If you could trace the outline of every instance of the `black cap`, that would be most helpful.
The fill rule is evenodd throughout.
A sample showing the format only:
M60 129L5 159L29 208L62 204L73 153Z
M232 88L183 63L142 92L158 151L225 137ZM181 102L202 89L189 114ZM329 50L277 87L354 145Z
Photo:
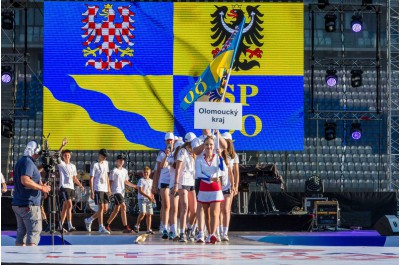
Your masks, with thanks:
M120 159L125 160L125 155L121 154L119 154L116 159L119 160Z
M105 149L100 149L99 152L99 154L105 156L103 157L107 157L107 150Z

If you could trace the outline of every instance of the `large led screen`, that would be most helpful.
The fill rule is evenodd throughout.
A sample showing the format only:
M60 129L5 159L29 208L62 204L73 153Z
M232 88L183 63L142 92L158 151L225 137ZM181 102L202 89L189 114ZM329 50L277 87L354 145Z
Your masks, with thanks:
M194 3L82 2L46 1L45 5L44 24L44 135L51 134L49 141L51 147L58 146L64 136L68 136L70 149L81 150L92 150L103 148L114 150L147 150L164 148L164 133L171 130L180 137L191 131L198 135L202 132L194 129L193 105L184 111L180 106L183 99L229 37L233 29L245 18L246 22L227 90L226 102L243 103L243 130L231 131L237 150L302 150L304 134L303 125L303 3Z

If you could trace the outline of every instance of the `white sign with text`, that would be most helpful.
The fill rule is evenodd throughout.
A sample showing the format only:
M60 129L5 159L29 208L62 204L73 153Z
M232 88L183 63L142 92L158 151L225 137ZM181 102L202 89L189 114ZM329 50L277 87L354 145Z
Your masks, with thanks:
M195 102L194 109L194 129L214 129L237 130L242 130L242 103L231 103L209 102Z

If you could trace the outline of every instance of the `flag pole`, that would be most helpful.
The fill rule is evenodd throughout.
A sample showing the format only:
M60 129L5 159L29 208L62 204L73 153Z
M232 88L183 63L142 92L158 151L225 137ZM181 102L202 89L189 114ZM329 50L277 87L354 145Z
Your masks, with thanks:
M243 18L243 22L242 20L240 27L238 29L239 38L238 38L231 63L226 80L225 86L224 87L224 91L220 103L224 102L227 88L231 74L234 62L235 62L237 50L239 46L242 36L243 29L245 21L245 18ZM220 160L218 157L217 164L217 175L219 178L219 173L220 169L219 164ZM217 130L217 149L219 149L219 130Z
M221 102L224 102L227 88L231 74L234 62L235 62L237 50L240 44L240 42L242 37L243 27L244 29L245 18L243 18L243 20L241 23L240 28L238 28L238 31L240 31L236 34L239 34L239 38L238 38L236 46L234 52L230 67L228 73L226 80L226 84L225 85L223 94L221 100Z

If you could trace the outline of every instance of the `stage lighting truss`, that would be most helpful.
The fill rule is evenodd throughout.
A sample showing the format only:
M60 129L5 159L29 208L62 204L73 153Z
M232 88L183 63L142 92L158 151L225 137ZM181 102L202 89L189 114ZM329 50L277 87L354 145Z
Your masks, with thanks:
M324 124L325 132L325 139L328 141L336 139L336 123L334 122L327 122Z
M11 83L13 79L14 78L13 73L11 66L2 66L1 69L1 79L2 83L7 84Z
M363 71L359 69L353 69L355 70L351 70L351 86L354 87L358 87L362 86L362 77Z
M362 16L359 14L354 14L352 17L351 24L351 28L353 32L357 33L362 31L363 27Z
M2 23L1 28L5 30L12 30L14 27L14 14L9 10L5 11L4 10L1 14L1 21Z
M361 124L359 122L355 122L351 124L351 131L350 129L351 136L353 140L359 140L362 136L362 131Z
M337 71L332 69L328 70L326 72L325 80L327 85L331 87L336 86L338 81L338 76L336 75Z
M332 32L336 31L336 22L337 16L333 13L329 13L325 15L325 28L326 32Z

